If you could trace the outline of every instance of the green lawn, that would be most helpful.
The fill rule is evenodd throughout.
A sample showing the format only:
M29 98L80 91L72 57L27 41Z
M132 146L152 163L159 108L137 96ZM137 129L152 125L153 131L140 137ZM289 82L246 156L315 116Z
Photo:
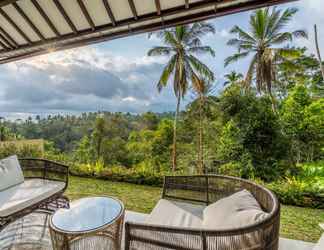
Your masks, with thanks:
M126 209L140 212L149 213L159 199L161 192L161 188L146 186L115 182L85 178L71 177L69 187L66 193L71 200L86 196L107 195L116 197L123 201L126 207ZM303 208L290 206L282 206L281 221L281 236L288 238L314 242L318 240L321 234L320 228L318 225L319 222L324 222L324 210Z

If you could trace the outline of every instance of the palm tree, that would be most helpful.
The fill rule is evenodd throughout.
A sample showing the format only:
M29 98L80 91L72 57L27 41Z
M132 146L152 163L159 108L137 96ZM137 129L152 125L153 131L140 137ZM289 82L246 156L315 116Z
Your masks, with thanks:
M243 74L239 73L238 73L235 71L231 71L230 73L226 74L224 75L226 76L224 76L226 80L223 85L225 86L230 85L236 84L241 82L243 79Z
M212 83L202 78L200 78L195 81L193 81L193 89L196 95L196 99L192 102L190 106L194 108L194 107L198 105L199 118L198 135L198 170L199 174L205 174L204 159L204 146L203 148L204 142L203 127L204 127L203 123L204 117L204 109L209 107L211 101L208 99L213 91L214 87ZM207 103L206 107L205 106L206 102Z
M190 85L195 83L202 76L209 81L214 81L214 74L207 66L196 57L196 55L207 54L214 56L216 56L212 48L208 46L203 46L201 39L201 37L209 33L215 33L215 30L213 26L204 22L188 25L179 26L156 33L157 37L164 43L164 46L157 46L148 51L148 56L168 56L169 60L163 70L157 85L159 93L163 88L167 86L173 76L172 86L177 100L176 110L174 120L173 148L172 153L172 169L176 171L177 163L177 150L176 146L177 128L177 122L180 106L181 99L184 97Z
M272 103L272 107L274 111L276 110L275 105L275 99L272 93L272 86L276 78L276 65L283 61L298 57L299 53L296 49L286 47L284 48L279 48L279 46L291 41L295 38L302 37L307 38L306 32L302 30L297 30L292 32L284 31L282 30L291 20L298 10L295 8L289 8L283 11L275 8L271 9L268 8L257 10L250 16L250 28L248 33L238 26L234 26L230 32L238 37L229 40L227 44L237 48L238 52L231 56L225 59L225 66L252 55L252 58L246 75L245 82L247 89L251 86L253 78L255 77L257 91L260 93L265 93L270 96Z

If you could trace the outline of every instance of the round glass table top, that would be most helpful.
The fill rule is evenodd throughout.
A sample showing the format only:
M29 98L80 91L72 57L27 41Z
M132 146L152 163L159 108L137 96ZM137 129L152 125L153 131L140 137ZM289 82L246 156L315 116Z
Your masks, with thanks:
M68 232L83 232L95 230L106 225L111 223L120 216L123 210L123 206L121 202L115 199L108 197L91 197L89 198L83 198L75 201L70 204L70 209L59 209L52 217L51 222L54 227L60 230Z

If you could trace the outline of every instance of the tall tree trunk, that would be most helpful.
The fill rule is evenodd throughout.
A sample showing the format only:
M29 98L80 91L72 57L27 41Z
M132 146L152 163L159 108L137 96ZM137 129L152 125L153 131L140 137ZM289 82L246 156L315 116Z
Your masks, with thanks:
M200 174L203 174L204 172L203 152L203 126L202 122L203 117L202 116L203 100L203 96L201 95L200 94L199 101L199 134L198 151L198 170Z
M272 93L272 91L270 87L268 85L267 87L268 93L270 97L271 102L272 110L274 114L277 114L276 104L276 100Z
M173 143L172 160L172 169L174 172L177 168L177 122L180 106L181 97L179 94L177 97L177 105L174 120L174 124L173 139Z
M323 67L321 56L319 47L318 38L317 25L315 24L314 26L315 40L316 49L319 63L322 74L323 80L324 78L324 65Z

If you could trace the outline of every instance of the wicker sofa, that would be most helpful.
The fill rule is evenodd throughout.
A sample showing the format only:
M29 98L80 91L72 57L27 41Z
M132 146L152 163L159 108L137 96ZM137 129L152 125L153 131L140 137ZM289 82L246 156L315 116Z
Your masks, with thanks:
M178 249L228 250L241 250L245 249L254 250L278 250L280 218L280 204L272 192L261 186L246 180L232 177L213 175L205 175L203 176L171 176L165 177L163 189L162 198L158 204L172 202L179 202L193 207L206 206L232 194L242 190L248 190L259 204L263 211L268 213L267 217L250 225L240 227L227 230L221 229L206 229L201 227L181 227L165 225L163 219L167 220L171 217L176 217L179 215L171 208L160 214L162 222L154 225L150 223L140 223L126 222L125 227L125 250L138 250ZM189 222L195 226L194 218ZM155 207L150 216L154 213Z
M19 159L16 169L19 170L12 174L15 182L19 178L18 182L0 191L0 231L9 223L32 212L37 209L50 213L61 207L69 207L69 202L67 198L62 195L67 187L69 171L67 166L51 161L43 159ZM2 170L0 177L2 182L5 182L9 170L0 169ZM17 162L17 158L13 155L13 163ZM14 168L11 165L10 168Z

